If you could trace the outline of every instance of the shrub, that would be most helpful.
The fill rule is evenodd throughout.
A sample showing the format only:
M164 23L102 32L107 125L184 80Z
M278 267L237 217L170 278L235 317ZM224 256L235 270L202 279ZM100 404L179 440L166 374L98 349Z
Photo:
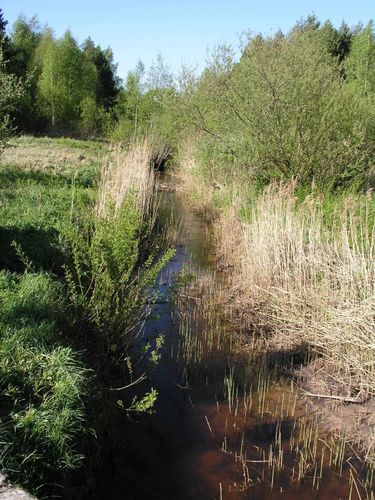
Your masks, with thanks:
M71 265L65 269L70 298L76 309L79 317L83 318L93 326L107 354L123 356L131 341L130 335L142 313L149 288L154 282L158 273L170 256L170 251L162 257L157 247L148 256L144 253L149 246L154 220L154 186L153 173L150 169L150 154L146 146L137 145L126 153L117 152L111 155L103 168L97 204L95 210L85 216L84 214L64 233L72 259Z

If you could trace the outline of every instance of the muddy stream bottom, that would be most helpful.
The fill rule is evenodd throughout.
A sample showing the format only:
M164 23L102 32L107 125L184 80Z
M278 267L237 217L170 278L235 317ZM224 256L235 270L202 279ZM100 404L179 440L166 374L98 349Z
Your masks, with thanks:
M112 448L107 454L104 476L95 478L95 487L86 498L163 499L362 499L374 499L372 484L373 469L361 460L347 442L344 435L325 433L319 423L319 416L310 412L297 387L292 367L303 362L300 352L282 355L257 352L223 315L220 297L226 278L215 271L214 246L210 226L200 217L184 207L174 192L164 192L162 201L168 222L180 230L174 258L167 264L158 279L159 298L145 324L142 340L153 343L160 334L164 336L162 357L156 369L138 391L155 389L159 392L154 414L129 417L118 414L113 419L111 440Z

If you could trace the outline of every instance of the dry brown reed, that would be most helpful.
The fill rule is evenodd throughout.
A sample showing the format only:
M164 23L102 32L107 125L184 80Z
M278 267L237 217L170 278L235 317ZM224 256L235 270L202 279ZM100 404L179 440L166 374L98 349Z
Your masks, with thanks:
M152 150L147 141L133 143L125 150L120 147L116 147L113 151L108 154L103 163L99 188L99 193L97 205L97 213L101 216L108 213L110 207L114 207L116 213L120 209L126 196L130 194L134 195L137 210L146 217L152 217L155 213L155 201L154 197L155 189L155 173L151 166L152 154Z
M291 347L306 343L330 361L329 365L335 367L338 382L345 387L346 395L375 395L375 231L368 221L370 199L359 216L359 202L349 196L335 219L337 223L328 225L318 197L310 196L301 204L297 204L295 183L285 185L271 185L260 195L248 210L247 223L240 222L233 210L221 215L221 241L224 258L233 268L231 293L236 296L239 307L251 325L273 332L273 341L275 346Z
M178 177L178 183L182 189L182 193L186 195L184 201L193 205L195 209L204 214L208 214L213 212L213 196L215 189L215 185L213 182L210 186L203 177L194 159L194 143L188 139L179 145L177 157L177 164L180 166L177 173Z

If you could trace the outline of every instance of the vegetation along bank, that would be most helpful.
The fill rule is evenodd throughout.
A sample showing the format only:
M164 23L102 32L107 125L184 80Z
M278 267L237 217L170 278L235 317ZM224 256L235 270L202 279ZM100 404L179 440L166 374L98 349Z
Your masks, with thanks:
M188 209L212 224L215 239L216 265L225 276L207 301L220 310L220 321L206 338L210 339L229 324L237 358L238 351L256 367L255 353L273 370L294 383L299 397L328 433L344 435L345 446L351 446L367 476L362 485L368 498L373 498L369 471L375 457L374 419L375 209L373 190L375 181L375 39L373 25L335 28L330 22L320 23L313 15L298 23L287 33L243 36L239 53L228 46L216 47L201 75L184 66L177 77L171 74L161 55L147 73L141 62L123 83L117 76L112 52L87 39L80 47L70 32L57 39L49 28L41 28L36 19L19 18L8 32L2 12L0 18L0 147L1 151L0 224L0 433L1 439L0 468L12 479L39 497L57 495L73 498L86 495L111 446L108 431L115 419L152 412L159 391L141 384L162 361L163 336L156 336L149 342L140 342L138 334L149 317L150 291L173 252L174 241L160 221L161 210L154 168L169 169ZM183 298L200 295L207 275L197 272L195 277L181 273L177 302L182 320L194 310ZM233 407L232 378L225 371L226 391L223 396ZM267 455L259 459L281 474L282 462ZM315 454L314 484L324 458ZM191 346L186 340L187 326L180 334L188 353ZM350 492L357 488L357 479L349 478ZM243 492L250 491L251 480L244 480ZM248 464L241 450L241 466ZM204 320L212 326L211 312ZM185 354L186 367L192 358Z

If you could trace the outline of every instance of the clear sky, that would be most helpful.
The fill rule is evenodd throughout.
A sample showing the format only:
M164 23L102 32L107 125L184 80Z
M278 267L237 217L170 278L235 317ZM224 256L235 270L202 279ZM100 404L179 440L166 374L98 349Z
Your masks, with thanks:
M120 77L124 78L129 70L133 69L140 58L148 67L159 51L174 71L178 69L181 63L190 64L198 63L203 67L208 48L222 42L235 43L240 33L250 30L254 32L270 33L280 29L287 31L299 19L313 13L321 20L329 19L338 26L344 18L351 26L361 21L366 23L375 17L375 0L223 0L91 0L62 0L58 1L46 0L3 0L0 5L10 26L21 12L29 18L36 13L42 24L48 23L59 37L68 27L81 44L88 36L103 47L112 46L115 59L119 64L118 72Z

